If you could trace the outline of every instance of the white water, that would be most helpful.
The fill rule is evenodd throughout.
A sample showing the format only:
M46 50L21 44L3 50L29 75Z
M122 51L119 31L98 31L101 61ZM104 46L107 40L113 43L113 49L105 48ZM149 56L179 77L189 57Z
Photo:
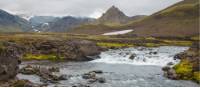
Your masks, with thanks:
M142 65L150 65L161 66L165 66L170 62L174 62L172 63L176 64L180 61L178 60L174 60L174 56L179 53L182 52L190 48L186 47L182 47L172 46L161 46L163 47L151 48L146 48L142 47L134 48L129 48L117 50L111 50L104 52L101 53L100 58L90 62L95 63L102 63L119 64L125 64ZM132 60L128 58L132 55L132 54L136 54L136 57ZM157 54L150 54L150 52L157 52Z
M106 33L102 34L103 35L115 35L126 34L133 31L134 30L130 29L128 30L118 31Z
M60 74L71 76L68 80L57 81L59 82L57 83L47 83L48 86L52 87L56 86L63 87L70 87L77 84L81 84L88 85L92 87L199 87L199 85L190 81L178 80L171 80L164 77L163 76L162 66L166 65L168 62L172 62L176 63L180 61L173 59L174 55L178 53L188 49L188 47L181 47L173 46L175 47L169 46L164 46L166 47L150 48L144 48L140 47L136 48L131 48L116 50L111 50L104 52L99 56L102 58L89 62L62 62L56 63L58 62L40 61L33 61L23 62L21 65L22 67L28 65L38 65L46 67L59 67L60 69ZM91 84L92 83L88 83L88 80L82 79L82 74L84 74L95 70L102 70L104 74L97 74L97 77L102 77L106 79L106 83L100 83L96 82ZM34 75L27 75L19 74L16 76L20 79L27 79L35 83L41 84L44 83L40 81L40 78ZM133 60L128 59L131 54L132 54L134 53L138 56ZM157 54L149 54L149 52L155 52L155 51L159 53ZM146 61L142 60L146 58Z

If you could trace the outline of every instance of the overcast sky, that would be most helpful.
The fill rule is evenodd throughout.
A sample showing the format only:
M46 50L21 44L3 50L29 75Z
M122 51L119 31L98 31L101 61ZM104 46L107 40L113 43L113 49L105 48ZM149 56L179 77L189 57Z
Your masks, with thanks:
M49 15L54 16L65 16L69 15L74 16L91 17L95 17L96 18L100 16L109 8L113 5L114 5L124 12L125 14L129 16L140 15L149 15L160 10L165 8L177 2L182 1L180 0L0 0L0 9L1 9L14 13L18 14L35 15L41 15L45 16Z

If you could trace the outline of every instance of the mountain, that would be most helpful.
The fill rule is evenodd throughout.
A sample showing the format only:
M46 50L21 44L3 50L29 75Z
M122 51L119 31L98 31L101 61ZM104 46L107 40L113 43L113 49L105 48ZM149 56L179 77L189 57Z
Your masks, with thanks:
M22 18L21 18L18 16L13 15L3 10L0 10L0 32L26 32L31 31L31 27L30 23L26 20Z
M32 26L32 27L35 32L42 31L43 32L49 29L50 27L49 23L50 24L54 22L55 22L60 19L59 17L47 16L34 16L30 18L29 21Z
M29 19L31 20L29 20L32 26L38 26L45 23L49 23L55 21L59 19L59 17L47 16L34 16Z
M138 36L149 36L166 37L189 36L198 35L199 31L199 0L185 0L169 7L154 14L142 20L135 22L130 23L130 24L123 27L121 28L126 29L134 29L134 32L131 34L135 34Z
M117 7L113 6L107 10L97 21L102 24L115 25L125 24L128 23L129 19L128 15L127 17L122 11L120 11Z
M113 6L107 10L100 18L96 19L96 21L94 21L88 24L84 24L74 28L74 29L67 32L76 33L82 34L80 33L87 34L101 34L107 32L115 31L117 30L121 30L117 27L119 27L123 25L130 23L128 22L133 22L144 18L145 17L147 16L143 15L138 15L131 17L126 16L125 14L116 7L114 6Z
M94 19L90 18L81 18L69 16L65 17L64 17L49 24L49 29L46 30L46 32L66 32L74 28L75 27L80 26L80 25L92 22Z

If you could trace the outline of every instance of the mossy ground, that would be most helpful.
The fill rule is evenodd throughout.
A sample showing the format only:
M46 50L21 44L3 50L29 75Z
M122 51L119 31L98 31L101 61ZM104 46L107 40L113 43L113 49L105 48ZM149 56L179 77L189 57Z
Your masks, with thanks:
M175 66L174 67L175 70L178 75L181 79L187 80L191 80L193 78L192 75L193 77L192 70L192 64L187 60L182 60L180 63Z
M193 71L193 66L192 68L193 65L194 64L189 61L184 59L185 60L183 60L178 64L174 66L174 68L176 72L176 74L177 74L179 79L188 80L194 80L195 82L200 83L200 72L198 71Z
M59 57L55 55L51 54L53 55L49 54L50 55L39 54L25 54L22 59L25 60L49 60L54 61L63 60L63 57Z
M169 38L161 39L163 38L147 37L138 37L120 36L111 36L93 35L77 34L61 33L3 33L5 34L0 34L0 47L2 46L1 41L7 41L16 43L26 45L31 44L35 42L54 40L64 41L66 40L75 39L88 40L96 42L98 45L103 46L110 46L123 47L128 46L126 47L135 46L144 46L149 47L166 46L191 46L193 41L197 41L198 38L196 37L197 36L186 39L184 37L179 39L174 38L174 39Z
M193 80L196 80L196 82L200 83L200 71L196 72L194 72L193 75Z
M98 42L97 45L102 47L111 48L119 48L128 47L132 47L135 46L130 44L126 44L114 43L110 43Z

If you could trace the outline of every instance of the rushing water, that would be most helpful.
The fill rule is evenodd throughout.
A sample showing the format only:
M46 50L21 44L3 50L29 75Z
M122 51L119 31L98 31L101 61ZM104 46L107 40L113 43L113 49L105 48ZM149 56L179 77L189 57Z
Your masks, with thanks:
M182 52L188 49L188 47L164 46L165 47L151 48L143 48L145 47L132 48L113 50L106 51L101 53L100 57L95 60L88 62L62 62L58 63L45 61L28 62L24 62L21 66L23 66L29 64L44 66L51 66L60 67L60 74L64 74L72 76L67 80L59 81L59 83L49 84L47 85L50 86L70 86L78 84L83 84L91 86L113 86L132 87L143 86L141 87L148 86L164 86L162 87L169 86L175 87L178 86L199 86L199 85L190 81L176 80L171 80L164 77L163 76L163 72L161 68L171 62L175 64L179 62L180 61L173 58L175 54ZM95 70L101 70L105 73L101 74L99 74L96 76L106 78L106 83L101 84L101 83L96 82L96 83L89 84L85 79L82 79L81 75L88 72ZM35 83L41 83L39 77L35 75L26 75L18 74L19 79L27 79ZM136 57L132 60L128 58L132 55L132 54L136 54Z

